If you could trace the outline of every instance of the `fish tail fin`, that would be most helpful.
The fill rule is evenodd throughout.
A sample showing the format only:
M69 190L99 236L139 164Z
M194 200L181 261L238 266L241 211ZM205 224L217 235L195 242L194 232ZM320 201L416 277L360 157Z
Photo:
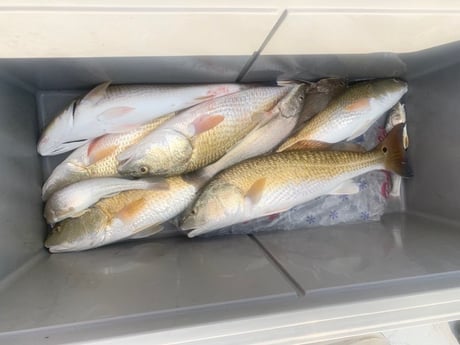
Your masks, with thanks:
M384 157L384 168L404 177L409 177L413 176L412 170L408 162L406 152L408 145L408 139L406 131L406 125L402 123L394 127L389 133L382 143L377 146L375 150L383 153Z

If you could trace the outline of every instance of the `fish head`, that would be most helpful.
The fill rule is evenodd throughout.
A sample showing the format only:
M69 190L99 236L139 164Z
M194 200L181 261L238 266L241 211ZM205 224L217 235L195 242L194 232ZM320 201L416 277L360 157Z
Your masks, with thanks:
M81 110L79 106L79 100L74 100L57 116L47 125L40 138L37 147L37 151L43 156L52 155L56 155L70 151L86 143L89 139L84 137L84 133L80 136L76 137L72 131L77 113Z
M239 188L232 184L224 182L212 181L203 191L191 207L187 209L181 219L180 226L183 230L198 230L199 233L203 233L230 225L242 217L244 211L245 199L243 194Z
M72 213L75 209L72 207L67 205L61 206L60 207L57 203L55 204L51 202L47 202L47 203L44 210L44 214L46 221L47 219L48 224L55 224L63 219L67 218L67 215Z
M173 131L166 131L151 138L148 137L139 143L128 148L117 156L118 163L118 171L120 175L125 176L139 177L148 176L167 176L176 175L181 173L192 154L192 146L188 138L180 133Z
M58 190L71 184L79 181L89 177L89 173L87 169L83 166L79 164L70 161L68 162L64 162L57 166L52 173L48 178L44 184L42 188L42 200L46 201Z
M306 84L300 84L293 87L291 91L280 101L278 107L282 116L286 118L297 117L300 113L302 111L305 100L307 87Z
M57 224L50 232L45 242L45 247L47 247L51 253L56 253L60 252L84 250L96 247L107 243L108 234L107 229L109 222L108 216L101 210L97 208L92 208L87 212L77 218L69 218Z
M80 207L86 203L89 196L85 193L76 193L73 191L66 188L59 191L52 195L50 199L46 203L44 211L44 215L47 220L49 224L54 224L64 219L75 215L82 211Z
M407 83L401 80L397 79L381 79L383 80L378 80L371 83L372 87L372 93L375 99L379 99L382 104L390 105L391 106L397 103L402 96L408 91Z

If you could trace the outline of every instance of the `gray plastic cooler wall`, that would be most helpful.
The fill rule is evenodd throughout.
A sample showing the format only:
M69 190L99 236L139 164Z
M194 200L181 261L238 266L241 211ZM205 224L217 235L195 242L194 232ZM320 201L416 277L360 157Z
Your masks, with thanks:
M123 344L131 337L139 344L185 343L190 344L300 344L415 324L460 318L460 231L459 136L460 44L455 43L411 54L328 55L320 56L293 55L285 56L263 55L252 61L249 56L61 59L0 59L0 225L0 344L53 344L77 342ZM64 157L40 158L35 147L40 129L67 102L99 82L130 83L269 81L279 78L317 79L330 76L354 79L377 77L401 77L409 82L409 91L405 98L409 126L411 163L416 176L404 182L404 200L402 213L386 215L380 222L319 228L301 231L188 240L182 236L113 245L87 252L51 255L43 248L46 227L41 215L40 187L49 172Z

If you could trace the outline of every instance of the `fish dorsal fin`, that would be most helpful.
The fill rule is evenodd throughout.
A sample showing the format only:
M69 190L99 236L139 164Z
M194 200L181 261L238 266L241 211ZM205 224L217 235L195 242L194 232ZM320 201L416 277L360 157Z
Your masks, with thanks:
M334 189L327 194L332 195L346 195L357 194L359 191L359 185L352 180L347 180Z
M194 134L197 135L212 129L213 128L220 124L225 118L223 115L217 114L215 115L202 115L197 118L192 122L192 126L194 131Z
M140 198L128 204L121 209L115 216L115 218L117 218L123 222L124 223L126 223L135 219L145 206L147 202L148 201L144 198Z
M300 150L328 150L331 146L331 144L325 142L313 140L300 140L287 147L283 147L283 145L276 151L279 152L287 151Z
M263 177L255 181L248 190L245 195L245 198L250 201L253 205L257 204L261 198L266 184L267 178Z
M90 165L91 165L113 153L117 148L117 146L100 147L100 145L99 145L101 141L104 136L94 139L88 146L87 153L89 164Z
M89 102L95 104L99 102L104 96L106 92L107 89L111 83L111 81L109 81L98 85L95 87L90 91L83 97L82 102Z
M109 156L114 153L117 149L117 146L112 146L93 152L89 157L89 161L90 165L91 165Z

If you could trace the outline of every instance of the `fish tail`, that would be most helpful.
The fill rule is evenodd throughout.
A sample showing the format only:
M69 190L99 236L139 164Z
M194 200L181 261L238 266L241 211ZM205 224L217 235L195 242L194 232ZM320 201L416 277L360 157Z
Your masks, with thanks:
M409 177L413 176L412 170L408 162L406 149L407 151L408 141L406 131L406 125L402 123L395 126L389 133L382 143L377 146L375 150L382 153L384 156L384 168L404 177Z

